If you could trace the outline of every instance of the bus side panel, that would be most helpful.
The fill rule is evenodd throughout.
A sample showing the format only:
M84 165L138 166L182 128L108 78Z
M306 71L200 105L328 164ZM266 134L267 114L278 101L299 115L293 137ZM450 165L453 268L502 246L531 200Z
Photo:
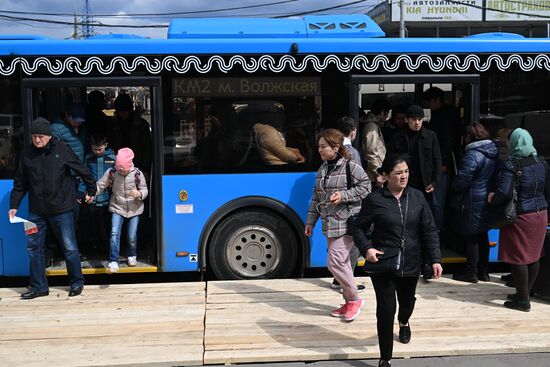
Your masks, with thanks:
M27 250L27 239L24 233L23 224L19 223L15 224L11 224L8 217L10 193L13 186L13 180L0 180L0 236L2 248L0 252L2 266L0 266L1 271L0 275L11 276L26 276L29 272L29 260ZM28 200L25 197L16 215L26 219L28 215Z
M489 230L489 242L493 242L497 244L497 246L490 247L489 258L489 262L497 262L498 260L498 252L499 234L499 230L495 229L491 229L493 230Z
M165 258L164 271L193 271L198 269L198 252L200 235L209 218L222 206L232 200L247 196L265 196L279 201L286 204L296 212L305 223L306 216L314 185L315 172L301 173L232 174L206 175L163 176L163 192L164 254ZM321 232L321 225L318 221L311 239L310 267L325 267L327 249L325 240ZM187 251L191 256L183 257L176 257L176 252Z

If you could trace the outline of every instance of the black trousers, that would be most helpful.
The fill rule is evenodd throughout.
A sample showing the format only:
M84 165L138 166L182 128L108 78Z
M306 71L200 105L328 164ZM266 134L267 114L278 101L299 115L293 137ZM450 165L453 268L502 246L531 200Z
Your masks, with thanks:
M371 277L376 296L377 306L376 310L377 324L377 329L380 352L380 359L387 360L391 360L393 351L393 339L394 319L397 307L396 296L399 304L398 321L403 324L407 324L413 312L416 300L415 296L418 277L396 277L381 275L372 275Z
M85 225L81 232L85 239L82 241L86 242L96 248L100 255L107 256L108 254L110 226L110 214L108 211L108 205L102 206L98 206L91 204L82 204L81 216Z
M464 236L466 253L467 260L466 263L466 273L469 275L476 275L483 272L488 273L489 245L488 235L485 231L484 233L469 235Z

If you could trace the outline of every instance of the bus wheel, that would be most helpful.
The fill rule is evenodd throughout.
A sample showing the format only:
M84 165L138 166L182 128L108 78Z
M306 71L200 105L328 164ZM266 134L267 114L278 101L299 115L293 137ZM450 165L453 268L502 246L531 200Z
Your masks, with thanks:
M225 219L216 227L210 243L208 254L210 265L218 279L284 278L293 274L297 257L297 241L289 224L280 216L261 209L253 209L239 212L231 215Z

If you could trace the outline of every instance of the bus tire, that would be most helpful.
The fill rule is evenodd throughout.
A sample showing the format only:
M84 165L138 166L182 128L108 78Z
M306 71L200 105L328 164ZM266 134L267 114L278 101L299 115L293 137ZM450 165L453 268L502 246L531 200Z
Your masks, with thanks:
M270 211L259 209L252 209L237 212L228 216L217 225L211 239L208 253L209 263L213 272L218 279L286 278L293 274L296 265L297 255L297 240L289 223L280 216Z

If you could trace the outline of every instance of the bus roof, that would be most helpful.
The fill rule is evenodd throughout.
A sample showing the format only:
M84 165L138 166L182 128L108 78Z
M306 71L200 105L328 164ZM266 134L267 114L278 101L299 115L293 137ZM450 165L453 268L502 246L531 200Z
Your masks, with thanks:
M507 34L487 34L463 38L380 38L383 34L379 27L367 15L327 15L325 16L307 16L302 19L204 18L175 19L170 25L167 39L148 39L133 35L102 35L83 40L54 40L31 36L0 36L0 56L58 56L121 55L238 55L287 54L369 54L474 53L550 53L550 38L520 38Z
M292 38L268 39L256 38L258 39L234 40L221 39L211 40L198 39L182 40L138 39L114 39L63 41L44 40L28 41L0 40L0 56L68 56L91 55L172 55L183 54L187 55L236 54L286 54L291 52L292 44L296 43L298 54L322 53L326 54L373 53L371 54L431 53L550 53L550 39L505 40L469 39L383 39L362 40L351 39L311 39L301 40Z
M309 38L361 38L384 37L384 33L381 29L370 17L360 14L354 15L336 15L332 16L316 15L306 16L302 19L245 18L192 18L176 19L171 22L168 32L168 39L205 39L236 38L240 39L255 38L294 38L298 39Z

